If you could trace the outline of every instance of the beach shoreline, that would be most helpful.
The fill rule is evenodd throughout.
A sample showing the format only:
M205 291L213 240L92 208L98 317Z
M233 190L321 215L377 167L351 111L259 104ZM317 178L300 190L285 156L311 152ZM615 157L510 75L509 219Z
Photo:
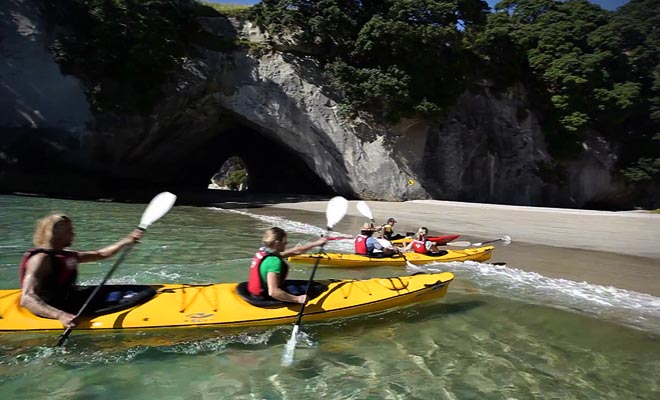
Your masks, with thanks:
M479 242L509 236L514 240L511 246L496 245L493 261L506 261L508 266L538 273L547 277L567 279L631 290L660 297L660 215L646 212L624 211L617 212L468 203L433 200L414 200L405 202L367 201L377 224L384 223L388 217L395 217L398 221L394 231L401 232L414 231L420 226L427 226L432 234L459 233L463 236L458 239ZM327 201L303 201L303 202L271 204L268 208L324 213ZM350 201L347 214L352 222L341 229L356 233L365 218L356 210L355 201Z

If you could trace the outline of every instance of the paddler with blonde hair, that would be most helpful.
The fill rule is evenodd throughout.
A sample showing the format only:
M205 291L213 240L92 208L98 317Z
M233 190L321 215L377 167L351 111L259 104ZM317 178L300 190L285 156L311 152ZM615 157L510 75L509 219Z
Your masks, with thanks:
M129 235L113 244L95 251L76 251L67 249L73 244L74 236L73 221L68 216L61 214L52 214L37 221L33 237L34 248L24 253L19 268L19 282L22 290L20 304L36 315L47 318L58 319L65 327L70 328L76 326L75 315L89 296L89 288L82 289L77 286L78 263L99 261L111 257L126 246L139 240L143 233L138 229L133 230Z
M288 265L284 259L289 256L299 254L326 243L327 238L322 237L310 243L296 246L290 249L286 249L287 241L287 235L285 231L277 226L265 231L262 242L264 246L259 249L253 258L250 268L247 289L251 296L264 300L270 298L284 302L304 304L307 300L305 293L306 288L293 286L284 288L289 269Z

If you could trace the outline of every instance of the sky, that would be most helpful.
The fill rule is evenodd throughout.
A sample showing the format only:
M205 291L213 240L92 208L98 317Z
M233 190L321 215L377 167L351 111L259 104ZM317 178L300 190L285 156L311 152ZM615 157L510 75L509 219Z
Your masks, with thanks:
M591 0L591 2L598 4L603 8L609 10L613 10L628 2L628 0ZM203 0L205 1L215 3L238 4L243 4L250 5L254 4L258 2L257 0L230 0L226 1L218 0ZM486 0L491 7L492 7L501 0Z

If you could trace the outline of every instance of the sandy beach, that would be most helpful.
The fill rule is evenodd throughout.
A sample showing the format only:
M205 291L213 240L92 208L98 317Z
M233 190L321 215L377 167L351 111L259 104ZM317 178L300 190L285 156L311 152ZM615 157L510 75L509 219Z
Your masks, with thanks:
M492 262L506 262L508 267L532 271L548 277L569 279L641 292L660 297L660 215L644 212L614 212L465 203L431 200L416 200L405 202L368 202L377 223L384 223L388 217L395 217L398 221L395 232L415 231L420 225L428 227L431 234L450 233L462 233L460 240L478 242L510 236L513 242L508 247L497 243ZM327 201L309 201L305 202L274 204L274 208L324 213ZM351 201L346 219L340 223L341 231L356 232L365 220L355 208L356 201Z

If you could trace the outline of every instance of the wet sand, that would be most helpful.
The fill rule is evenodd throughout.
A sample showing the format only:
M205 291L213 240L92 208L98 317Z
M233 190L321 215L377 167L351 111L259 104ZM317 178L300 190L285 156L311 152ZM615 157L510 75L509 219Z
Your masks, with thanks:
M498 242L491 262L506 262L509 267L538 273L544 276L615 287L653 295L660 298L660 215L643 212L613 212L465 203L430 200L417 200L406 202L368 202L377 223L384 223L388 217L395 217L398 222L395 227L396 232L414 231L420 226L428 227L431 234L454 233L463 234L458 240L478 242L510 236L513 242L507 247ZM351 200L346 218L335 227L336 232L355 233L365 220L356 209L355 202ZM301 202L272 204L275 209L324 213L327 204L324 200Z

